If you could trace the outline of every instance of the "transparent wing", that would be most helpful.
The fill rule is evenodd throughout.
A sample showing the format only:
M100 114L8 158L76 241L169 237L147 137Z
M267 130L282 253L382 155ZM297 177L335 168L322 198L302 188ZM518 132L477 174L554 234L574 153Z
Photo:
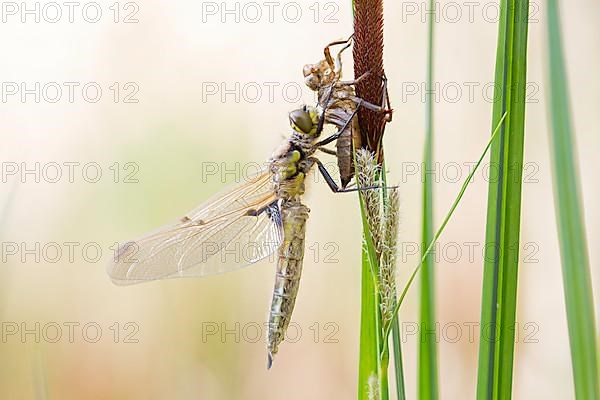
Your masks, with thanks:
M266 169L256 176L243 184L236 185L221 193L186 215L177 222L159 229L137 240L127 243L120 247L108 269L108 274L116 284L127 285L151 280L181 277L204 276L227 272L253 263L274 253L282 242L283 234L280 210L272 185L271 174Z

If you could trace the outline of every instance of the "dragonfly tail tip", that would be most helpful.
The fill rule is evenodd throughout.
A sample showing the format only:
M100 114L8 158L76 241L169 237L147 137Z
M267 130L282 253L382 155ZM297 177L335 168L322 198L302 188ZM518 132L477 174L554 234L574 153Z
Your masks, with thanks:
M272 366L273 360L272 354L269 351L268 355L267 364L267 369L270 370Z

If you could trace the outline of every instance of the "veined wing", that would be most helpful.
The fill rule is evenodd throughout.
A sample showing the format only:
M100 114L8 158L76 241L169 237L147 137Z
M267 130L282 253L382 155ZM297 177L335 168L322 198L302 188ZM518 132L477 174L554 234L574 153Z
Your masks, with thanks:
M280 210L272 185L272 175L268 170L264 170L255 177L243 183L231 187L187 214L177 222L163 227L137 240L127 243L120 247L113 261L108 268L108 273L114 283L124 285L159 279L211 275L230 271L253 263L268 256L277 250L283 239L283 231Z

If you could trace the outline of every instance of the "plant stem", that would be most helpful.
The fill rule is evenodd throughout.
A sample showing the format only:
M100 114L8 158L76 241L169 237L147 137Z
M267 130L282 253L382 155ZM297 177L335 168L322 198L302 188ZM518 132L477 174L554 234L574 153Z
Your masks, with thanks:
M362 247L361 290L361 312L360 333L358 395L359 400L368 400L370 392L370 382L373 375L377 376L379 385L381 385L380 378L380 360L379 356L381 345L380 308L376 277L376 271L379 267L369 228L362 194L359 191L359 197L363 228L363 237L364 243Z
M434 261L432 257L426 257L422 271L421 278L420 325L420 332L418 364L418 398L425 400L436 400L438 396L438 382L436 336L435 311L435 276ZM434 18L430 15L428 22L427 90L426 99L426 130L424 152L424 167L425 173L423 185L422 230L422 255L425 255L425 246L433 240L433 189L430 173L433 169L433 47ZM433 10L435 6L434 0L429 0L429 9Z
M372 239L373 235L369 228L363 193L359 191L363 229L364 244L362 251L361 323L358 399L368 399L373 375L377 377L380 400L388 400L387 372L389 356L382 353L384 346L382 339L383 328L378 287L379 267L379 254ZM354 22L354 44L353 48L354 70L356 78L369 71L370 75L356 86L357 96L371 103L380 103L382 96L383 56L383 0L354 0L353 4ZM363 145L377 156L378 162L383 162L383 152L381 142L385 126L385 116L381 113L375 113L361 106L358 116Z
M507 114L504 114L498 123L479 159L463 184L449 211L444 219L422 257L420 262L413 271L399 298L393 314L394 319L408 291L418 272L433 248L438 239L441 235L463 196L472 178L478 169L485 155L499 132ZM383 336L385 347L385 339L389 337L390 329L387 329Z
M389 352L385 351L382 355L380 362L379 377L380 399L388 399L389 397L388 377L389 357Z
M497 142L492 146L491 165L497 167L498 174L489 184L481 319L477 395L477 399L506 399L511 397L516 311L519 250L524 131L526 94L527 44L529 9L529 0L501 0L496 62L494 100L492 126L508 111L508 117Z
M550 98L551 136L556 216L561 253L564 293L567 313L575 393L577 399L600 399L600 388L598 382L598 364L595 317L586 234L581 201L574 140L569 105L569 99L559 23L559 12L556 0L549 0L547 5L548 13L548 55Z
M394 368L395 374L396 390L397 400L406 400L406 394L404 382L404 375L402 355L401 344L401 334L398 315L397 315L391 320L392 330L392 341L394 356Z

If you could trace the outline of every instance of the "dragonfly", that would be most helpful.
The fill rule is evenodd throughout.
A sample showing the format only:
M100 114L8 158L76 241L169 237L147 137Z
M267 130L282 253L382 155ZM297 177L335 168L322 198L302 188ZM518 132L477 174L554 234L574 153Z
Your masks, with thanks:
M381 105L376 105L356 96L355 89L356 84L370 75L369 71L352 81L342 81L342 53L352 45L353 35L349 39L331 42L324 49L324 59L314 64L308 64L303 67L303 74L305 78L305 83L309 88L317 93L318 104L324 106L327 101L327 107L322 107L325 112L325 122L338 128L336 139L336 152L325 148L319 148L324 152L336 156L342 189L346 187L354 176L355 171L354 164L353 149L361 147L361 136L358 118L354 118L361 106L374 111L384 113L386 122L391 122L392 114L387 87L387 78L382 76L383 93ZM344 45L334 60L331 54L331 48L338 45Z
M185 277L203 277L231 271L254 263L276 253L277 262L274 287L267 328L267 367L270 369L289 324L297 297L303 262L306 226L310 210L302 202L307 174L316 166L333 192L337 193L355 191L359 188L340 188L319 159L313 155L319 149L337 138L336 134L319 141L325 122L326 108L328 103L327 98L324 102L325 110L318 106L304 106L289 113L290 134L273 153L265 168L249 180L230 187L174 222L144 236L119 247L107 271L113 282L120 286L161 279ZM223 255L234 253L244 248L243 255L232 262L223 259Z

